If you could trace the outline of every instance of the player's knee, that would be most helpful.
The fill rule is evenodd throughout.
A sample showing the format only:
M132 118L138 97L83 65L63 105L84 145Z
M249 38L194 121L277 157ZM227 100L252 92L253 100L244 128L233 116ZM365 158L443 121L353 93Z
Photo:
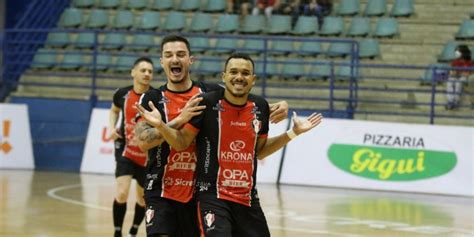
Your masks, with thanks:
M117 193L117 201L122 202L126 202L128 197L128 190L126 189L119 189Z

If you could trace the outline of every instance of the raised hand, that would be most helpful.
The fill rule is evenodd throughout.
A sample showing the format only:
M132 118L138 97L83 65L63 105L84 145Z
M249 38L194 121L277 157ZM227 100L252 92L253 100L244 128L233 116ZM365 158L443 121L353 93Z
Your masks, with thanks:
M281 101L273 104L270 104L270 117L269 119L271 123L277 123L287 118L288 116L288 103L285 101Z
M202 113L202 111L207 107L204 105L198 106L199 104L203 99L202 97L197 97L200 95L198 94L195 95L189 99L185 106L182 110L179 116L181 120L183 123L187 123L193 117L198 115Z
M142 105L138 104L137 105L137 109L140 115L144 118L147 123L155 127L161 126L163 123L161 115L157 108L154 105L152 101L149 101L148 104L151 110L149 111L145 109Z
M293 112L293 118L292 116L293 124L293 131L298 135L299 135L310 130L320 124L322 120L323 116L319 113L314 113L310 115L310 116L303 120L303 119L298 118L296 112Z

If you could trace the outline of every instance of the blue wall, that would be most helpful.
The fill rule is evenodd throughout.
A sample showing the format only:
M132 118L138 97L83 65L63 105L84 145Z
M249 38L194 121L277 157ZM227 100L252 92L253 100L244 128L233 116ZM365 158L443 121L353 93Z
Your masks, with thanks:
M79 171L90 118L91 106L89 101L48 99L13 97L11 103L16 103L27 104L29 113L31 133L33 142L33 148L36 169L45 170Z

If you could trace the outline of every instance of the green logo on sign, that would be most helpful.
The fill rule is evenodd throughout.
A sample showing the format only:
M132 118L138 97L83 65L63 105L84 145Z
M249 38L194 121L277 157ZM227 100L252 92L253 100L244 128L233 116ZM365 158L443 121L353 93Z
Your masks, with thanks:
M340 144L332 144L329 150L329 158L332 163L339 168L352 174L372 179L388 181L408 181L425 179L442 175L447 173L455 167L457 160L455 153L451 152L411 149L404 149L364 146Z

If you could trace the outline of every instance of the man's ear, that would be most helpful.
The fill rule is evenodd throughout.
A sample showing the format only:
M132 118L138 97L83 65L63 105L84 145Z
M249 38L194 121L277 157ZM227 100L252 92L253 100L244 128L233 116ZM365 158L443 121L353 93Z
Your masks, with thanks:
M225 77L224 79L225 75L225 72L222 72L221 75L222 82L226 83L225 82Z
M190 65L194 63L195 61L195 60L194 56L190 56Z

